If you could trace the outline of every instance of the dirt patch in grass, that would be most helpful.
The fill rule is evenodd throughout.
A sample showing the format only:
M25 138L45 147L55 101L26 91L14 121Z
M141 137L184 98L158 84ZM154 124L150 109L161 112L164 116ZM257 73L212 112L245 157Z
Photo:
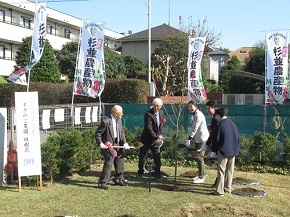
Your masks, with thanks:
M242 195L240 196L256 197L264 197L265 195L265 191L261 190L254 189L254 188L247 187L245 188L235 188L232 192L233 194Z
M225 216L233 216L233 215L245 217L245 216L250 217L268 217L272 216L265 213L260 212L260 211L250 207L234 206L228 207L230 206L222 205L205 204L199 205L197 205L193 204L195 205L190 205L186 207L182 208L180 212L176 217L192 217L202 215L200 216L205 216L210 215L214 213Z
M257 180L253 179L248 179L240 177L235 177L237 178L233 178L232 182L235 184L246 185L257 185L259 182Z
M162 187L163 190L172 191L190 191L194 188L193 187L192 185L182 185L178 184L180 185L174 187L174 185L170 184L164 184Z
M188 178L196 177L198 175L198 171L188 171L181 174L182 177L190 177Z

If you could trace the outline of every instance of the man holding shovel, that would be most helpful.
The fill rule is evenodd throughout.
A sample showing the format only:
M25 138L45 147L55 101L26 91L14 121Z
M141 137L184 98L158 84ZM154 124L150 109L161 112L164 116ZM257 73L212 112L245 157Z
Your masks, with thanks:
M105 190L109 190L106 184L108 182L111 175L111 170L113 163L115 170L115 185L126 186L128 185L124 182L124 178L123 174L124 172L124 168L123 149L130 149L130 147L126 141L125 133L122 127L122 123L121 119L123 114L123 110L121 106L116 105L112 108L111 117L102 121L99 126L96 132L96 140L99 144L101 149L101 153L105 159L102 172L98 182L98 187ZM114 148L114 146L121 146L118 148Z
M141 139L141 143L145 144L140 149L139 153L138 172L137 179L142 179L144 172L144 165L147 153L150 149L153 155L154 163L155 166L154 171L155 179L160 181L162 177L160 168L161 168L160 148L162 145L164 139L161 134L162 128L166 121L164 117L164 113L161 109L163 104L162 98L155 98L152 103L152 108L145 113L144 118L144 128L142 132Z

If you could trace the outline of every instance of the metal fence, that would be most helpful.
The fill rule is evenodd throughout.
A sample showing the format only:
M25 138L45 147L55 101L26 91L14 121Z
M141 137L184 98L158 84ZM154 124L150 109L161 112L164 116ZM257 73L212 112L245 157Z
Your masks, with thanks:
M41 140L42 142L53 132L60 129L66 129L72 127L82 130L98 126L99 122L103 119L110 116L113 104L85 103L87 104L74 104L73 111L71 105L62 105L40 106L39 109L39 121ZM229 113L228 117L238 126L240 134L250 137L257 131L267 132L274 135L278 133L282 136L284 132L290 135L290 111L289 106L285 106L281 105L277 106L253 105L222 105L223 107L227 107L229 109ZM152 106L148 104L120 104L123 108L123 112L124 114L122 120L124 126L133 132L136 127L143 128L144 122L144 114ZM11 107L8 111L8 119L7 124L8 134L7 138L10 140L16 141L16 128L14 114L15 109ZM176 116L178 111L175 110L172 105L164 105L165 116L167 120L165 127L175 128L174 123L176 123ZM190 128L190 120L191 114L188 112L186 104L181 111L179 122L186 130ZM43 129L43 112L46 110L50 110L49 122L50 126L48 129ZM56 121L56 109L63 109L63 121ZM75 108L80 108L79 119L80 123L76 124ZM97 116L93 118L93 113L92 111L94 107L98 109ZM205 105L200 105L201 111L206 115ZM210 123L210 117L206 114L207 122Z
M100 103L87 103L83 104L74 104L73 107L70 105L59 105L39 106L39 115L40 137L40 142L44 142L49 135L57 130L73 127L79 130L83 130L91 128L97 126L102 118L105 118L105 115L108 113L105 108L109 108L111 104L104 105L103 103L100 107ZM8 132L7 139L9 140L16 141L16 128L17 130L15 115L15 109L14 107L7 110L7 128ZM49 127L44 127L44 112L49 110L49 116L47 121L46 119L46 125L49 124ZM93 118L93 111L94 107L97 111L97 116ZM79 110L79 120L77 124L77 121L76 110ZM57 113L60 112L60 114Z
M250 138L256 131L260 131L272 134L273 136L280 132L280 138L284 132L290 135L290 106L278 105L277 106L271 105L220 105L220 107L227 107L229 111L228 117L238 126L240 134ZM146 104L119 104L123 107L124 113L123 120L123 124L129 129L134 130L134 127L143 127L144 121L144 114L149 108L150 110L150 105ZM165 112L165 116L167 120L166 127L175 128L174 124L170 120L176 123L176 117L177 115L172 106L173 105L164 105L163 109ZM187 130L190 126L190 119L191 115L188 110L186 105L181 111L180 122L180 126L182 126ZM206 115L206 111L205 105L200 105L200 110ZM207 115L206 116L208 125L212 119Z

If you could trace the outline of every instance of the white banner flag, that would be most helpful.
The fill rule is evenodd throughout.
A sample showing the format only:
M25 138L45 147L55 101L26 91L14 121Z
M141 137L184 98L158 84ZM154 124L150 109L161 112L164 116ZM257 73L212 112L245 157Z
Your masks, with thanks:
M26 176L37 175L41 175L42 171L41 160L40 135L39 128L39 121L38 98L38 92L15 92L16 123L17 145L18 171L19 177Z
M272 104L283 104L284 99L287 95L289 86L288 67L288 31L280 31L278 32L271 32L273 33L268 32L266 33L267 49L267 67L266 71L265 92L265 102Z
M10 80L12 82L24 85L27 85L25 73L32 69L32 68L40 59L42 55L45 44L46 38L46 4L45 2L39 3L36 2L36 5L34 17L34 27L33 32L31 49L33 53L33 59L30 59L30 61L28 65L23 68L22 68L15 72L6 79Z
M79 52L77 67L74 82L74 95L81 95L90 97L95 98L100 96L104 88L105 83L104 66L103 50L104 38L104 29L105 23L87 22L84 21L82 30L81 41Z
M203 55L206 39L206 37L202 37L194 38L189 37L189 42L188 63L188 94L189 98L197 103L202 103L207 98L205 89L203 84L201 70L201 62Z

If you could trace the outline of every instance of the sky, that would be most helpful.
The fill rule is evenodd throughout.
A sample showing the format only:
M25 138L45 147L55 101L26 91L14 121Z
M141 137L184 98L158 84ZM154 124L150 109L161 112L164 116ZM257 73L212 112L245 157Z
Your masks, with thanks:
M258 41L264 41L265 37L265 31L273 31L290 29L290 14L288 10L290 7L290 0L198 0L151 0L151 28L166 23L175 28L180 29L180 22L179 18L181 15L182 26L188 26L192 23L196 25L199 20L207 19L206 27L211 30L215 30L215 34L222 33L221 39L216 46L226 48L232 51L242 47L255 45ZM92 20L100 22L106 22L105 28L121 33L126 33L130 30L134 33L148 29L148 4L149 0L47 0L46 6L85 20Z

